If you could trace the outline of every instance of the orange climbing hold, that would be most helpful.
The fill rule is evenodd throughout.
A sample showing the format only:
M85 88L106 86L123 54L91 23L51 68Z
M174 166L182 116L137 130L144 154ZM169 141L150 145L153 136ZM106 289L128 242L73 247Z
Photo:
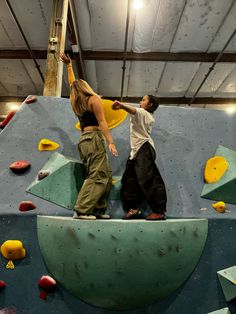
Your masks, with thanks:
M19 160L14 162L8 167L14 172L17 173L22 173L29 169L31 165L27 160Z
M206 183L211 183L216 182L221 179L228 167L229 166L227 161L224 157L220 156L216 156L207 160L205 168L204 177Z
M57 143L48 139L44 139L46 138L42 139L41 139L38 145L38 150L41 151L50 151L55 150L59 147L61 146Z

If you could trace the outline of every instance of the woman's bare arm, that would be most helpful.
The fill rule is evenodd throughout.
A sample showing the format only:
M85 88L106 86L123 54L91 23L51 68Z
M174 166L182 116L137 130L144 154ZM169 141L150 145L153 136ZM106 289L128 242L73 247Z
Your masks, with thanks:
M75 81L75 77L72 64L72 60L70 58L68 54L66 56L65 53L61 53L60 55L60 59L63 63L67 65L68 75L68 80L70 85Z
M110 151L113 155L117 156L118 154L115 144L113 143L113 139L108 127L107 123L105 119L104 112L102 104L101 99L95 96L92 96L91 102L91 106L98 122L100 128L106 139Z

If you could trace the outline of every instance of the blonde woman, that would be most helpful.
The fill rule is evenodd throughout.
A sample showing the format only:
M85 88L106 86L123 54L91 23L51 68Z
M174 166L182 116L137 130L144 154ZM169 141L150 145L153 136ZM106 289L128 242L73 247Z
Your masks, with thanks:
M70 100L74 114L79 118L82 133L78 145L79 154L82 161L86 168L86 178L80 191L74 208L75 212L73 218L78 219L86 219L93 220L97 218L108 219L111 217L107 214L105 214L106 208L106 202L105 198L111 187L112 177L110 168L107 157L104 136L108 144L109 150L114 156L119 155L110 133L104 115L101 99L93 90L86 81L80 79L76 80L74 74L72 66L72 62L69 56L62 53L60 58L63 63L67 65L69 82L71 90L70 93Z

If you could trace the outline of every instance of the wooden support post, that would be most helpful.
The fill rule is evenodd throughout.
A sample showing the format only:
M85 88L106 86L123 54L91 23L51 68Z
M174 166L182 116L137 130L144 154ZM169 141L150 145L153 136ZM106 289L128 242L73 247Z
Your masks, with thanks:
M63 64L59 60L60 53L64 51L65 45L65 41L67 20L68 4L68 0L54 0L53 5L49 38L46 69L45 76L45 81L43 95L46 96L54 96L61 97L62 82L63 68Z

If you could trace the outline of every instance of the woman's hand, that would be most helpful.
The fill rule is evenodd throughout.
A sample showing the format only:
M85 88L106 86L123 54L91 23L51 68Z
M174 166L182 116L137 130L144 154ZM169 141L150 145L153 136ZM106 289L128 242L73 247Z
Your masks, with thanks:
M111 155L118 156L118 152L114 143L111 143L107 146L109 147L109 151L113 154Z
M67 54L66 56L65 53L61 53L60 55L60 59L63 63L67 65L72 64L72 61L69 55Z
M122 103L118 102L120 101L115 101L112 105L112 109L115 110L123 109L122 108Z

